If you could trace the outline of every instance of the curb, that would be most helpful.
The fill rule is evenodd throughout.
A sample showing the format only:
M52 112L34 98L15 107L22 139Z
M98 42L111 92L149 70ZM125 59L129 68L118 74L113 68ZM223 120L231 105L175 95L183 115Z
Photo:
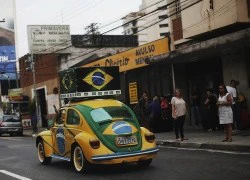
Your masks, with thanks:
M164 140L159 140L155 143L158 144L156 145L169 147L186 148L202 149L219 150L230 151L234 151L241 152L250 153L250 146L244 145L226 144L220 144L202 143L184 142L179 142Z

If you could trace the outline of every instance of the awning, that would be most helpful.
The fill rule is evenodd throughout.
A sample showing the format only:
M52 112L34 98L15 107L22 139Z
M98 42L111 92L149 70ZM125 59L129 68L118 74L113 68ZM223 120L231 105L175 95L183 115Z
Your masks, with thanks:
M207 57L218 55L232 51L234 49L240 48L245 44L250 44L250 29L246 29L244 30L238 31L233 33L222 36L212 39L194 44L178 49L175 50L168 53L153 57L147 59L145 63L152 64L160 62L175 64L176 63L185 63L194 62L202 60L207 60L208 58Z

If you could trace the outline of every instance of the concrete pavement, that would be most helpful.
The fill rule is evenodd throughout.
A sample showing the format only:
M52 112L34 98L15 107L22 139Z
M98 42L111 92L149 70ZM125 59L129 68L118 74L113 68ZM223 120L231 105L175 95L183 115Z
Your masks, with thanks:
M225 138L225 134L223 130L218 130L211 132L204 131L204 130L200 128L196 128L185 124L184 129L184 135L189 139L180 142L175 140L175 136L173 131L169 132L155 133L157 142L158 145L163 146L174 147L185 148L208 149L218 150L235 151L246 152L250 152L250 130L241 131L235 132L234 130L233 135L233 141L231 142L223 142L221 141ZM33 133L31 129L27 129L29 130L24 130L24 136L32 136ZM46 129L47 128L40 128L39 131L40 132Z
M175 147L186 148L206 149L221 150L231 151L250 152L250 130L238 131L233 131L233 141L231 142L223 142L221 141L225 138L225 134L223 130L217 130L212 132L204 131L203 129L190 126L185 125L187 126L184 126L184 135L189 139L187 140L181 141L177 141L175 138L174 132L172 131L170 132L156 133L157 144L163 146Z

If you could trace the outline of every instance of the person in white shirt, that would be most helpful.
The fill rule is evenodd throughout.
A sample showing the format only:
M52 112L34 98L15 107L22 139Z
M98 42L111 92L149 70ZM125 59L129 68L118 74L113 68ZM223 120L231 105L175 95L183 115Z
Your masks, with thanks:
M175 97L173 97L171 101L172 107L172 116L174 120L174 129L176 137L176 140L179 141L187 140L187 138L184 138L184 132L183 128L186 114L186 104L184 100L182 98L182 94L180 90L181 89L176 89L175 92Z

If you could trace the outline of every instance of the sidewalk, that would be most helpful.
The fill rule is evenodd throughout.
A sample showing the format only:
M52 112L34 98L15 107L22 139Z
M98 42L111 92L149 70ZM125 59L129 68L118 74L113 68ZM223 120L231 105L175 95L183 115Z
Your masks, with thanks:
M233 132L233 142L223 142L221 141L225 138L225 134L223 130L219 130L211 132L204 131L204 130L200 128L198 129L194 127L186 125L185 127L184 125L184 135L189 139L181 142L176 141L175 136L173 131L170 132L156 133L155 134L157 142L158 145L172 147L186 148L205 149L221 150L232 151L249 152L250 154L250 130L241 131L235 132ZM29 130L24 130L24 136L32 136L33 132L32 129L27 129ZM39 132L40 132L47 129L45 128L41 128L40 127Z
M225 134L223 130L219 130L211 132L204 131L204 130L200 128L199 129L195 128L197 127L187 126L188 125L184 126L184 135L189 139L181 142L176 141L175 136L173 131L169 132L157 133L155 133L157 142L158 145L172 147L188 148L205 149L222 150L231 151L250 152L250 130L241 131L235 132L233 130L233 142L223 142L221 141L225 138Z

